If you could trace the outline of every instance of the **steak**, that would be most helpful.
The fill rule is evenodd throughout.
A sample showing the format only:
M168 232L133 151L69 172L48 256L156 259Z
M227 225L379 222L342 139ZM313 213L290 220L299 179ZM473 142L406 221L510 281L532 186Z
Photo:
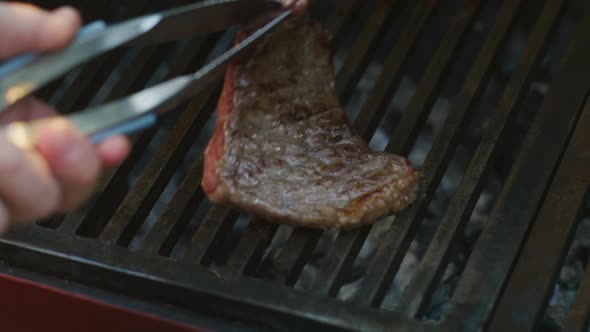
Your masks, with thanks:
M329 37L318 24L305 14L287 19L273 32L267 36L247 58L228 67L222 92L217 109L216 130L205 151L203 188L211 202L234 207L273 222L324 229L347 229L374 222L383 217L403 210L414 201L417 193L419 174L404 157L370 150L365 141L354 132L336 95ZM238 34L237 41L241 40L253 29L246 27Z

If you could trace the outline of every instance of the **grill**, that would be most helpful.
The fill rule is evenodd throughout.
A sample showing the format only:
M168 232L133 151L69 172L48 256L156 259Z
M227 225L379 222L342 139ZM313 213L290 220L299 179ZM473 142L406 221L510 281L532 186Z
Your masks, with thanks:
M214 111L222 82L209 87L154 128L133 138L134 148L128 161L109 174L95 196L80 210L26 227L13 228L0 242L2 266L52 276L172 310L241 322L258 330L299 331L305 329L368 331L398 330L409 331L587 331L590 312L590 270L585 270L590 246L590 206L588 199L590 159L590 6L583 1L455 1L336 0L315 2L311 12L333 35L338 94L357 131L375 148L406 155L423 170L421 194L411 209L370 227L339 233L278 226L208 202L200 188L203 149L213 130ZM120 97L164 79L194 70L230 46L235 30L148 48L119 50L86 64L38 93L64 113ZM110 22L176 5L183 2L78 1L86 21L102 18ZM40 2L50 9L59 1Z

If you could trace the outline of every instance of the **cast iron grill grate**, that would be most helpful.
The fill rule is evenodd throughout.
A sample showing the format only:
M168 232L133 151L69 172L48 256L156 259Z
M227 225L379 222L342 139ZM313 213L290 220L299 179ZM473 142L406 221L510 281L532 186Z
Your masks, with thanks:
M312 12L333 35L338 94L357 131L375 148L406 155L423 170L422 193L412 208L377 225L339 234L279 226L209 203L200 189L202 151L213 130L213 115L221 84L209 87L155 128L135 137L133 155L111 175L84 209L25 228L15 228L1 242L0 258L10 264L112 290L126 295L221 314L281 330L299 330L305 326L377 332L385 329L463 331L543 330L550 319L552 328L574 331L587 329L590 301L587 272L582 269L563 319L551 319L551 298L578 225L589 217L585 198L590 178L590 105L587 100L590 85L590 6L581 1L453 1L337 0L315 2ZM65 113L110 100L167 78L194 70L232 43L233 31L154 47L116 51L81 67L38 94ZM146 2L78 2L87 21L98 18L114 21L182 3L153 4ZM45 1L43 5L53 7L59 1Z

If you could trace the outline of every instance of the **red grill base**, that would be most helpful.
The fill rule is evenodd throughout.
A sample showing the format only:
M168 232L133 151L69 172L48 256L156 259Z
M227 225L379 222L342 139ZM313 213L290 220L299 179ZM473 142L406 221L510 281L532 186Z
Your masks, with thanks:
M193 327L162 319L136 311L102 302L94 299L5 274L0 274L0 322L2 331L20 332L45 331L80 332L128 331L157 332L163 331L172 332L205 332L206 330Z

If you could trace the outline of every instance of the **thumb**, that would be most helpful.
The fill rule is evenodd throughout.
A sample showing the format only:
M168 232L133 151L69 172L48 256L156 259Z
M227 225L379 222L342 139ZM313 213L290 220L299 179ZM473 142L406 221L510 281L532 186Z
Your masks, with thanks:
M77 33L81 24L81 19L79 13L70 7L63 7L51 12L45 11L35 6L21 3L12 3L0 2L0 59L28 52L39 52L50 51L62 48L68 44L74 37Z

